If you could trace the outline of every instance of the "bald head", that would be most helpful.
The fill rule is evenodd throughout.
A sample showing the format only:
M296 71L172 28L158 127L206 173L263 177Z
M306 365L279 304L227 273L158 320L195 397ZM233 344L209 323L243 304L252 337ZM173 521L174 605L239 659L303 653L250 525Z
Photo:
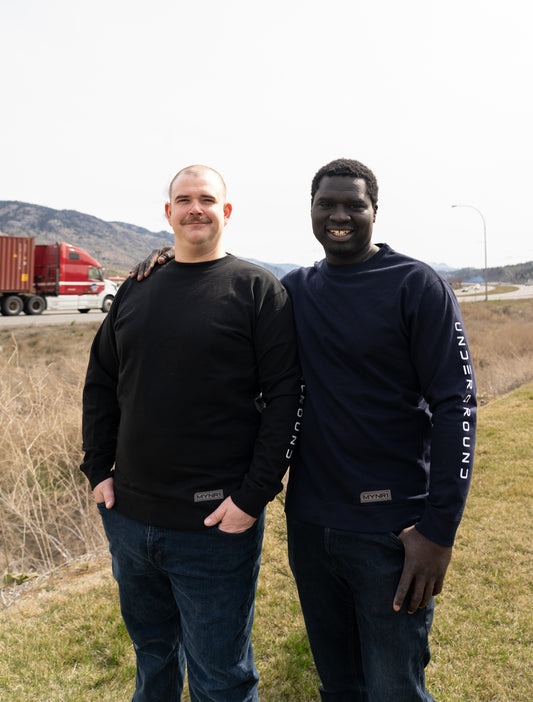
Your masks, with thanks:
M164 207L167 219L174 232L176 260L186 263L206 261L222 258L225 254L221 239L223 230L232 212L232 205L226 201L226 191L223 179L215 170L205 166L195 165L182 169L173 179L170 185L169 200Z
M213 168L203 165L191 165L180 170L173 178L169 186L169 200L172 201L172 188L174 183L180 175L186 174L198 177L203 177L210 173L215 175L220 182L224 201L226 197L226 185L221 175Z

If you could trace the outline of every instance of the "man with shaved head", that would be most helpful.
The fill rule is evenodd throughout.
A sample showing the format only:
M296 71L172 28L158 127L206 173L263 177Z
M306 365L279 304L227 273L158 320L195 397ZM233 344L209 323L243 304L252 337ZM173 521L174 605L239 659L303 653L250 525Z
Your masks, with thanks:
M222 176L209 167L197 165L182 169L172 180L165 212L174 233L175 260L155 271L143 285L128 279L120 289L92 345L84 392L83 416L84 470L94 491L109 542L115 578L119 586L121 610L137 656L135 702L167 702L180 699L187 665L190 696L196 702L257 702L257 677L250 637L263 534L265 505L282 489L281 479L287 470L300 398L300 377L291 304L286 292L273 274L224 252L221 235L232 213Z

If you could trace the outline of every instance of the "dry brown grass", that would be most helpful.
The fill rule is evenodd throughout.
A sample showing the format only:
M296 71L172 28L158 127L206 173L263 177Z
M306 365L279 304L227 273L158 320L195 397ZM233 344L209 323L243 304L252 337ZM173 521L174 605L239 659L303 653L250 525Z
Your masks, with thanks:
M134 676L133 654L117 605L116 585L111 580L109 558L80 560L83 554L104 551L106 544L88 485L78 468L81 458L81 392L90 343L98 324L0 332L0 572L48 573L21 587L0 588L0 611L4 600L0 633L0 699L19 700L118 700L130 697ZM526 386L509 396L490 401L533 378L533 301L461 303L473 357L480 396L489 404L480 412L480 429L472 490L432 634L433 661L427 673L434 698L451 702L520 702L532 699L531 677L533 630L528 604L532 595L530 530L533 386ZM318 699L317 683L293 580L288 569L281 498L271 504L258 593L254 642L261 679L261 700L307 702Z
M460 303L472 354L479 396L482 403L512 390L533 379L533 299L511 301L467 302Z
M50 569L81 554L102 547L104 539L88 517L91 494L78 468L81 456L80 413L81 392L87 357L87 350L96 329L72 327L59 330L2 332L0 339L0 571L9 574Z
M101 528L92 511L92 495L78 467L81 460L81 393L90 344L99 325L95 324L44 327L0 332L0 572L43 572L71 559L106 546ZM486 402L533 379L533 300L519 300L510 302L462 302L462 310L473 357L480 399Z

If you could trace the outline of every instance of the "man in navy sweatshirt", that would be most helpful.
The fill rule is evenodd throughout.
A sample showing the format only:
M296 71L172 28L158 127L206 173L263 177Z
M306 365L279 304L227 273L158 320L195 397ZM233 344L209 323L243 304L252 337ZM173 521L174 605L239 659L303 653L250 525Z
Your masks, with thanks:
M377 211L378 185L373 172L356 160L339 159L322 167L312 180L311 215L314 235L324 248L326 258L311 267L293 270L282 279L293 303L301 365L307 389L305 409L297 451L291 462L286 506L290 565L295 577L310 643L321 682L320 692L323 702L388 702L433 700L425 686L425 668L430 658L428 638L433 616L433 597L441 592L457 528L462 516L472 474L476 420L475 384L471 358L458 303L447 283L428 266L371 240Z
M312 651L322 684L321 693L324 702L383 702L432 700L426 687L424 670L429 660L428 636L433 616L433 596L440 593L471 480L475 436L476 404L472 363L458 303L447 283L428 266L371 240L377 210L378 188L374 174L358 161L339 159L321 168L313 178L311 216L314 235L324 248L326 258L310 268L293 270L282 279L293 301L301 366L308 391L297 456L292 460L286 505L290 565L295 576Z

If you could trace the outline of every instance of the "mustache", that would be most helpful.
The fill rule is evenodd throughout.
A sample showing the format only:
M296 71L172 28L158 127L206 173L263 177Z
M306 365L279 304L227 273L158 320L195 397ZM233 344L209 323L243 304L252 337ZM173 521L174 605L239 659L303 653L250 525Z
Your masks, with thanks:
M181 224L196 223L210 223L211 220L205 217L199 216L192 216L184 218L181 222Z

